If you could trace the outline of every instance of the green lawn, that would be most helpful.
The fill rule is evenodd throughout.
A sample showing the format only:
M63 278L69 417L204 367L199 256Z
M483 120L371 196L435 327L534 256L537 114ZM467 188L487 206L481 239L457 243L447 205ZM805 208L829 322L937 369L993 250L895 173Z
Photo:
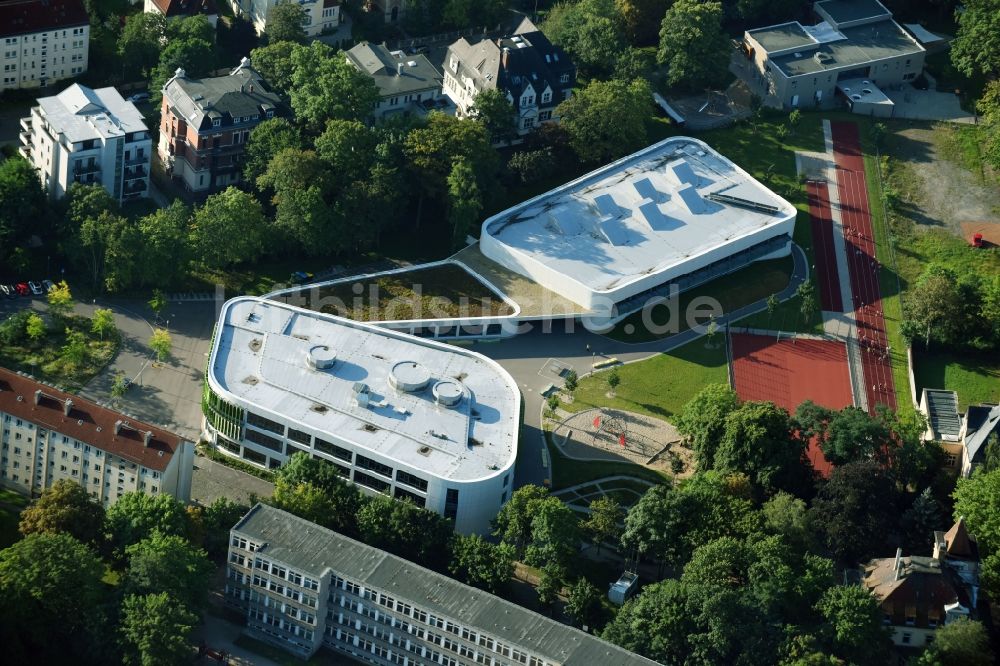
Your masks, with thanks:
M10 546L21 538L18 528L20 511L28 505L29 501L25 496L8 489L0 488L0 549Z
M671 479L669 475L639 465L626 462L583 461L567 458L549 440L551 433L546 432L546 441L552 465L553 480L552 489L557 490L615 475L624 475L646 480L658 484ZM628 481L615 481L612 487L631 487ZM635 483L633 487L646 489L642 484Z
M931 350L930 353L922 351L922 344L918 343L914 349L914 365L918 396L923 388L946 388L957 392L959 399L959 409L964 412L968 405L986 402L993 403L1000 403L1000 359L995 355L947 352Z
M704 340L698 339L666 354L660 354L649 359L616 367L621 380L614 398L606 398L608 369L580 379L572 404L562 406L569 411L580 411L595 407L610 407L667 419L683 407L701 388L710 383L728 383L728 374L725 347L719 339L711 350L706 348Z

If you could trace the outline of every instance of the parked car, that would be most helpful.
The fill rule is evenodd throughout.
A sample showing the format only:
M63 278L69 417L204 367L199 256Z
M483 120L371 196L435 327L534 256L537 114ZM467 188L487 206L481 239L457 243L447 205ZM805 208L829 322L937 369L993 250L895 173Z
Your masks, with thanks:
M33 295L42 295L45 293L40 283L36 281L29 281L28 285Z
M143 91L144 92L139 92L132 95L127 98L127 101L134 103L137 103L149 101L151 95L147 92Z
M19 296L15 285L12 282L11 284L2 285L6 287L6 294L8 298L15 299Z
M45 279L41 281L42 286L46 292L50 292L54 289L55 285L51 280Z
M12 298L16 297L16 294L12 293L9 287L4 284L0 284L0 292L3 296L8 298Z
M29 296L30 292L28 284L24 282L16 283L16 287L17 293L21 296Z

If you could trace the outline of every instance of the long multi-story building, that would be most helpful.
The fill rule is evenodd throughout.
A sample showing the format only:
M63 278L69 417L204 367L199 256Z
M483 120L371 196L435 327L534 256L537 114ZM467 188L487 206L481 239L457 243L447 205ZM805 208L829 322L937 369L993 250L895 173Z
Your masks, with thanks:
M124 493L137 491L153 494L168 494L184 502L189 502L194 453L193 444L160 428L144 423L80 397L43 384L25 375L0 367L0 485L34 497L60 479L69 479L83 486L91 496L110 506Z
M38 99L38 104L31 109L31 116L21 119L21 153L33 164L50 195L58 198L64 195L73 182L101 184L118 202L148 196L152 145L150 135L140 112L113 87L94 89L75 83L57 95Z
M473 663L494 666L648 666L656 663L596 637L357 541L275 508L259 503L231 529L226 600L247 615L247 633L305 659L322 647L374 664L465 666Z
M89 19L82 0L0 0L0 39L2 75L0 75L0 93L10 89L42 87L87 72L90 29Z
M276 468L297 451L332 464L341 476L366 492L406 499L454 520L457 532L484 533L512 491L520 416L518 384L499 364L470 350L261 298L239 296L223 305L211 347L204 392L205 436L222 451L264 468Z
M280 112L280 97L252 67L250 58L243 58L240 64L226 76L200 79L188 77L181 67L163 87L160 132L158 151L160 160L175 181L179 181L190 192L207 194L240 182L242 175L242 160L249 134L257 125Z

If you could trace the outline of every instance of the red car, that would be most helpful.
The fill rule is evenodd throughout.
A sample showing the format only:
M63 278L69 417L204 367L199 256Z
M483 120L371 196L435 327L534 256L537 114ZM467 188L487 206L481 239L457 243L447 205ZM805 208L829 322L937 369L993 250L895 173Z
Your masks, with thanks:
M16 284L16 289L19 295L24 296L28 296L30 293L30 291L27 283L21 282Z

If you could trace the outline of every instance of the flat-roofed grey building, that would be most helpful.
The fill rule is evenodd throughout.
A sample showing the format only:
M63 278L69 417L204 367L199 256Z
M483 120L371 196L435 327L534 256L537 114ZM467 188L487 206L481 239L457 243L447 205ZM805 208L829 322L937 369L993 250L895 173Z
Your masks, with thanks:
M246 614L248 634L306 659L323 646L374 664L459 666L465 664L549 666L649 666L655 662L475 588L272 507L259 503L231 529L226 601Z
M837 97L838 83L857 82L860 87L838 90L848 103L863 102L865 96L877 96L877 87L891 88L916 79L922 71L926 52L920 41L893 20L892 13L876 0L824 0L814 3L814 11L820 20L816 25L806 26L796 21L745 31L743 43L744 54L753 62L748 68L750 83L765 92L765 103L785 108L833 106Z

